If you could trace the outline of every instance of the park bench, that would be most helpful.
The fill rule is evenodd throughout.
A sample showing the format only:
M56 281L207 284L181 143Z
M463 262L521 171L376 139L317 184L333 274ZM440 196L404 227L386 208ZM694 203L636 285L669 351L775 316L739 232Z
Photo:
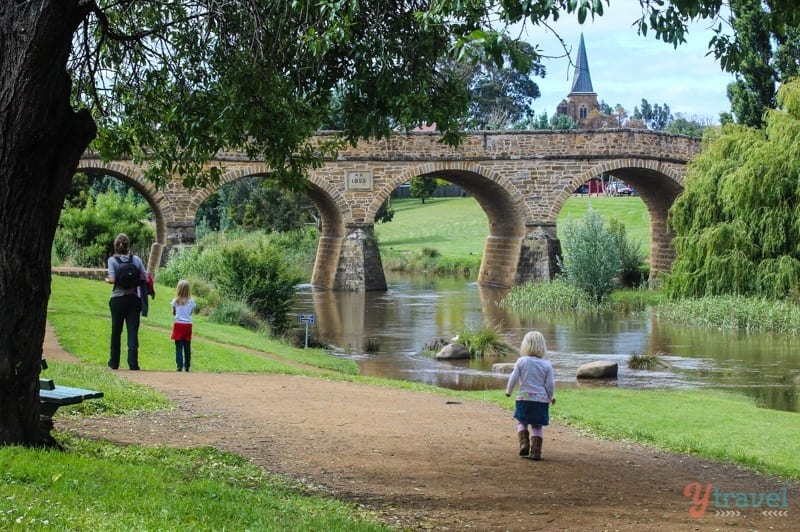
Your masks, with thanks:
M77 404L90 399L102 398L104 396L103 392L79 388L60 386L56 386L52 379L40 378L40 415L45 418L51 419L60 406Z

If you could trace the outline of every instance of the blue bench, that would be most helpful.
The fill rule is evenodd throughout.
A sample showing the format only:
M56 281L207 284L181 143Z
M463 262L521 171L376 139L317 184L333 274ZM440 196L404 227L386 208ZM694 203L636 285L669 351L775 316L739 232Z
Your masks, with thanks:
M50 419L61 406L78 404L86 400L100 398L104 396L103 392L79 388L60 386L56 386L52 379L40 378L40 415Z

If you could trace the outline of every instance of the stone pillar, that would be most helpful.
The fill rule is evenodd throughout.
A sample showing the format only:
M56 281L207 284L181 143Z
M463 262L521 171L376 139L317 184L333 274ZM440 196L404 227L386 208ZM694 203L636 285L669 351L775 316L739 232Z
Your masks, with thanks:
M675 233L667 230L667 214L666 209L660 210L650 209L651 225L650 266L650 282L654 283L659 281L663 274L668 273L675 258L676 254L672 241L675 237Z
M311 283L316 288L329 290L335 287L338 266L342 248L343 238L340 236L332 236L323 234L318 241L317 249Z
M196 228L194 220L190 221L175 221L166 223L166 227L167 239L166 248L161 255L160 262L161 266L165 265L168 260L171 253L178 250L186 246L194 246L196 239Z
M480 269L478 275L478 284L482 286L509 288L514 284L514 273L517 266L521 241L518 236L509 236L489 235L486 239Z
M155 242L151 246L147 267L147 271L155 277L158 268L161 264L162 254L163 256L164 245L160 243Z
M526 227L526 235L523 240L515 278L515 285L520 285L530 281L551 281L559 271L557 261L561 254L560 242L556 235L556 223L528 223Z
M374 224L357 224L347 225L345 229L346 235L342 241L335 281L333 289L341 291L355 291L386 290L387 286L384 274L380 255L374 233Z

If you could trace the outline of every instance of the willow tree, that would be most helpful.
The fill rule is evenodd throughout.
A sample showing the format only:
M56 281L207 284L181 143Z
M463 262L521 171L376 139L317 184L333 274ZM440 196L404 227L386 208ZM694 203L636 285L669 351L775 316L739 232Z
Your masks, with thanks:
M670 224L676 233L675 245L677 256L665 284L667 291L675 297L692 297L727 294L754 295L776 298L800 294L800 80L794 80L782 87L777 95L778 109L767 111L764 129L729 124L705 137L702 153L693 160L687 171L685 191L676 201L671 210Z

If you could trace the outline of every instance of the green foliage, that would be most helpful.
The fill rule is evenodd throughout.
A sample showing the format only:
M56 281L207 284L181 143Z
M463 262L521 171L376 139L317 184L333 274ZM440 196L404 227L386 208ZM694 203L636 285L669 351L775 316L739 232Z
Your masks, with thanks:
M677 257L665 282L665 290L671 297L692 297L727 294L766 296L776 298L794 296L800 285L800 204L797 200L800 181L800 109L795 103L800 96L800 81L793 81L782 87L778 97L783 109L768 112L764 131L731 124L707 133L702 154L694 159L687 170L686 189L672 207L670 223L676 234L675 245Z
M669 133L697 137L702 137L705 129L710 125L706 119L701 121L696 118L689 118L678 112L673 118L673 119L664 129L664 131Z
M131 240L131 249L145 260L151 245L155 238L154 230L149 222L149 208L147 204L136 199L136 193L130 188L125 196L113 192L101 193L96 197L88 196L83 207L66 207L62 212L53 245L55 255L61 262L82 267L105 267L107 258L113 253L113 242L118 233L126 233Z
M531 79L531 75L544 76L545 70L539 62L540 56L530 44L522 42L521 46L525 47L524 53L533 59L527 72L523 73L509 67L511 60L507 57L500 68L491 60L475 65L470 72L470 128L481 130L496 130L507 129L509 125L527 118L533 118L534 112L531 106L533 100L540 96L539 86Z
M256 232L242 235L217 233L207 235L192 247L182 249L173 255L158 276L158 283L174 287L179 279L201 279L212 285L226 301L218 303L223 307L211 314L223 323L236 323L256 328L251 312L241 306L242 302L267 324L274 335L280 335L288 324L288 315L295 293L295 286L305 278L299 266L307 261L307 255L315 244L315 231L304 231L267 234Z
M213 307L208 315L209 320L216 323L239 326L251 330L259 330L262 323L256 313L250 309L246 303L238 301L227 300L223 300Z
M580 222L568 221L561 233L561 241L563 257L559 264L567 282L585 291L596 304L601 304L617 285L616 279L621 271L622 264L621 255L615 235L607 229L599 213L590 208Z
M592 311L597 309L595 302L589 297L588 293L562 278L557 278L549 282L530 282L520 286L513 287L503 300L503 305L518 311L527 313L544 312L559 312Z
M437 185L436 179L431 177L417 176L411 179L410 184L409 193L412 198L419 198L424 205L426 199L432 197Z
M763 297L747 297L731 295L722 295L691 299L668 300L660 302L654 311L659 318L692 326L734 330L771 332L795 335L800 334L800 307L795 303L783 300L777 301Z
M225 185L207 199L198 210L197 220L206 224L210 231L227 230L242 230L246 231L259 230L268 232L296 230L314 222L315 208L304 192L284 189L273 179L256 176L250 176Z
M388 199L382 203L377 212L375 216L375 223L386 223L391 222L394 216L394 210L392 209L390 201Z
M223 295L229 299L245 301L260 316L266 320L274 334L278 334L284 330L288 324L288 313L295 294L295 287L304 277L284 257L279 248L265 244L260 244L255 247L248 247L242 244L233 244L220 249L217 262L218 268L214 273L212 280Z
M487 325L477 327L469 327L464 330L458 332L458 342L465 346L473 358L495 357L511 355L515 353L515 349L502 336L499 326L492 327Z
M658 131L665 130L669 125L674 120L669 107L666 103L662 105L658 104L650 104L644 97L641 101L641 110L638 106L634 108L633 118L641 121L651 130Z
M626 227L618 218L612 218L609 222L609 226L608 230L611 234L615 245L619 252L621 264L619 275L622 286L627 287L632 287L640 285L643 281L641 267L646 257L641 249L641 244L637 241L628 238Z

